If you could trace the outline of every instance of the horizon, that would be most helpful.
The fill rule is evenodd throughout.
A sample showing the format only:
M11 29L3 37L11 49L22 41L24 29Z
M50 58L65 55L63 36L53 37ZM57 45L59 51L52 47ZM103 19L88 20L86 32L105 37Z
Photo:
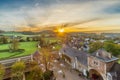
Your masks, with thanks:
M119 33L120 31L120 1L116 0L114 1L102 0L90 0L92 1L86 0L44 0L0 0L0 29L6 31L31 31L35 32L43 30L54 30L62 27L63 29L64 27L64 32L85 32L104 33ZM67 25L67 27L62 26L63 24Z

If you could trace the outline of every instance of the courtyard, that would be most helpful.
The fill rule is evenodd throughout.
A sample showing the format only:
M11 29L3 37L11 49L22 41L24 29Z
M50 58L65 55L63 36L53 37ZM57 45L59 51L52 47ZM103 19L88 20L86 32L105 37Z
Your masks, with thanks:
M57 80L88 80L84 78L85 77L79 76L79 72L75 70L72 69L70 65L64 62L60 61L55 60L57 61L54 62L54 66L53 69L56 79Z

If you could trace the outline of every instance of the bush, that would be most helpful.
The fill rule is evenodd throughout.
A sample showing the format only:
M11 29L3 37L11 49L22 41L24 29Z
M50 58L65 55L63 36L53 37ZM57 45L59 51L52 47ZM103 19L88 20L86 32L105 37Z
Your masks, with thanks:
M50 80L53 76L53 74L54 76L53 71L48 70L46 71L45 71L43 75L44 79L45 80Z
M25 42L25 40L24 39L20 39L19 42Z

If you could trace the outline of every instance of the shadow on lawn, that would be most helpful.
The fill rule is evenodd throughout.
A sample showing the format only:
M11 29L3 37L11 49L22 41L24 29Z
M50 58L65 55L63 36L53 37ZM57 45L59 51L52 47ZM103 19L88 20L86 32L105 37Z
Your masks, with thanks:
M6 52L10 52L9 53L13 55L8 56L10 57L13 57L22 53L26 50L22 49L19 49L14 51L10 51L9 49L3 49L5 50L0 50L0 53ZM16 54L12 54L13 53L17 53Z
M0 53L5 52L9 52L9 49L3 49L5 50L0 50Z
M0 50L0 53L6 52L13 53L22 53L26 50L24 49L20 49L13 51L14 50L5 49L4 50Z

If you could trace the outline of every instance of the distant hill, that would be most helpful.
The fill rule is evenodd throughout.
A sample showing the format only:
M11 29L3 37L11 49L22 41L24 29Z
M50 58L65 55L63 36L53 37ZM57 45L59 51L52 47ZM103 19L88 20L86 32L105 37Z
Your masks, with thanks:
M21 31L23 32L18 32L25 35L35 35L35 33L30 31Z
M0 33L0 35L11 36L15 35L20 36L24 34L18 32L8 31L9 32L4 32Z
M39 35L43 34L48 35L53 35L51 36L55 35L55 32L54 32L50 30L45 30L43 31L37 32L25 31L17 32L13 31L9 31L3 32L5 31L0 31L0 35L11 36L15 35L19 36L32 35Z
M1 30L0 29L0 33L3 33L5 31Z
M36 32L39 34L53 34L56 33L51 30L43 30L45 31Z

